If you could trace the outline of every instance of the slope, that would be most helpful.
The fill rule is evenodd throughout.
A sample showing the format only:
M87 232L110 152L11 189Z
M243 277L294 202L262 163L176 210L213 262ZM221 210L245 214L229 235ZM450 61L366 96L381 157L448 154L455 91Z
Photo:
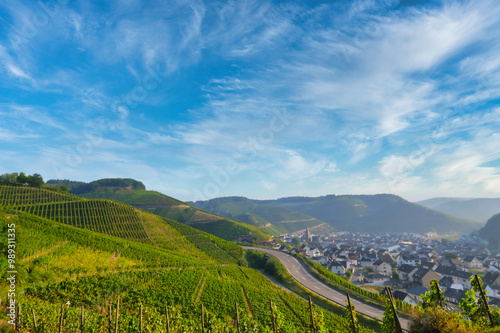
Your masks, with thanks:
M236 219L253 224L266 230L273 234L288 233L304 230L307 227L312 228L324 224L324 222L316 218L298 211L295 211L287 208L264 204L261 202L242 197L226 197L224 198L219 198L206 201L199 201L192 203L197 207L215 214L217 214Z
M70 194L63 194L43 189L15 186L0 186L0 206L10 210L29 213L58 222L106 234L161 247L162 249L181 252L185 255L208 259L208 255L215 259L222 259L228 262L236 262L242 258L243 251L233 244L196 230L189 228L192 234L196 236L197 242L190 242L179 229L181 225L173 221L167 220L155 215L140 211L128 205L107 200L99 199L86 199ZM199 247L207 248L212 247L211 251L206 253L200 252ZM239 254L234 256L228 254L236 254L235 249L239 249Z
M46 183L53 185L66 185L70 188L70 192L85 198L96 199L106 199L121 202L142 210L182 223L189 225L195 228L212 234L218 237L231 241L236 241L239 236L248 235L252 235L255 241L260 242L269 239L269 234L257 227L239 221L226 218L205 212L193 206L176 199L155 191L147 191L143 183L130 179L102 179L90 183L86 183L56 180L51 180Z
M257 203L286 208L304 213L326 222L332 226L341 230L375 232L428 232L432 230L441 233L466 233L480 228L481 224L475 222L457 218L411 203L395 195L384 194L376 195L331 195L320 197L295 197L273 200L253 201Z
M416 203L441 212L461 218L462 218L485 223L491 216L500 213L500 198L433 198Z
M483 238L489 241L489 242L491 246L496 248L500 248L500 214L496 214L489 219L486 224L483 228L479 230L479 235Z
M107 331L111 329L109 319L117 312L116 301L120 298L120 315L117 321L119 332L138 331L139 307L144 308L143 315L145 331L152 332L164 331L165 325L164 308L168 305L171 322L171 329L175 331L198 331L199 323L193 318L198 318L200 305L205 305L206 330L225 331L233 330L234 306L236 301L240 306L240 318L247 325L257 326L255 331L261 332L270 326L267 301L272 300L280 320L286 320L287 332L302 332L308 328L308 304L294 295L286 292L277 287L255 270L215 260L193 245L206 242L205 234L187 226L172 221L168 223L170 236L179 247L166 249L160 246L104 234L54 221L31 214L15 210L37 197L48 205L60 203L64 199L76 199L71 196L58 196L54 202L47 199L48 191L22 188L10 189L1 188L0 200L3 204L8 203L9 208L0 207L1 250L7 252L7 229L15 231L16 252L15 269L18 273L16 277L16 301L22 305L21 322L23 331L34 331L32 314L36 312L36 320L40 331L58 331L60 308L64 313L62 324L63 331L72 332L80 331L80 316L83 308L86 331ZM345 319L315 307L314 311L323 318L327 327L340 329L346 325ZM1 275L0 289L5 296L9 287L6 277L7 257L3 252L0 261ZM108 207L99 209L103 215L112 214ZM75 220L72 209L67 216L69 220ZM0 322L6 318L2 312ZM227 243L219 239L219 245ZM193 239L202 237L201 242ZM369 332L362 327L361 332Z

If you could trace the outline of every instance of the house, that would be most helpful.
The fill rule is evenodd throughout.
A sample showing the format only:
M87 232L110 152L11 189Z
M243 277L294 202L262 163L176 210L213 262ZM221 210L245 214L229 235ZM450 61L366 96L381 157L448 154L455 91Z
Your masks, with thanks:
M440 275L433 271L433 270L425 268L419 268L411 274L410 275L413 279L414 284L420 285L427 288L430 288L430 284L432 280L437 280L438 282L441 278Z
M419 268L409 265L403 265L398 269L399 273L399 278L404 284L405 282L409 283L413 282L413 279L411 278L411 274L417 270Z
M345 274L345 269L346 271L345 265L338 261L334 261L328 264L328 269L333 273L340 276L344 276Z
M451 287L454 283L453 278L448 276L446 277L440 278L442 279L437 282L439 282L439 286L445 290Z
M359 282L363 280L363 275L361 270L357 270L355 271L354 271L352 276L351 279L352 282Z
M427 288L422 286L418 286L407 290L407 292L410 296L411 295L415 296L419 303L423 302L421 296L425 294L426 292L430 290L430 289Z
M464 290L456 289L452 288L448 288L444 293L444 295L446 302L454 304L458 304L466 295Z
M398 290L394 290L396 291L393 291L393 297L396 299L401 301L413 305L411 306L416 306L420 304L415 300L416 299L406 292Z
M484 283L492 287L495 287L500 286L500 273L492 272L488 272L484 277L483 279L482 279Z
M397 257L397 261L398 267L401 266L406 265L417 266L421 265L421 260L419 256L415 254L413 254L406 252L401 252L399 256Z
M477 257L473 256L466 256L465 258L464 256L463 262L466 268L471 269L476 269L482 267L482 263Z
M388 254L381 254L377 255L378 260L380 260L389 264L389 265L393 263L394 261L392 257Z
M366 259L365 257L358 261L358 263L359 263L361 267L373 267L373 261L371 259L367 258Z
M390 280L388 276L376 273L371 273L366 276L365 280L369 283L377 285L383 285Z
M469 279L472 275L471 273L463 271L453 268L449 266L438 266L435 270L435 272L439 274L442 277L452 277L454 281L454 282L462 284L465 288L466 289L470 289L470 283Z
M313 261L318 263L322 265L323 266L327 264L328 262L328 258L325 256L316 256L318 257L313 257Z
M390 264L381 260L378 260L373 263L373 267L375 272L378 273L389 276L392 274L392 268Z

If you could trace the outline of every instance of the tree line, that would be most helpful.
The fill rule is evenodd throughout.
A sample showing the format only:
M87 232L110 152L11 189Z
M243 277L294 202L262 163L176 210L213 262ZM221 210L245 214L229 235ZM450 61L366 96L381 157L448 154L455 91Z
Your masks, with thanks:
M27 175L23 172L18 173L14 172L12 173L7 173L0 175L0 185L15 186L27 186L37 188L44 188L50 190L62 192L68 192L68 188L66 185L54 186L50 185L46 185L44 179L40 174L36 173L32 175Z

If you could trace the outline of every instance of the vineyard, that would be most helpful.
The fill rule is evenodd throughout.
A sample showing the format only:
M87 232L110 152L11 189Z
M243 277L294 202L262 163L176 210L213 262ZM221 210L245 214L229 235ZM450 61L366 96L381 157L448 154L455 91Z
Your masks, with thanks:
M63 224L25 212L13 212L0 209L0 219L4 230L7 224L16 224L18 285L17 301L21 304L21 319L20 324L24 331L34 332L33 312L38 326L48 332L57 332L61 323L60 309L63 303L62 332L78 332L83 305L86 331L109 332L109 314L116 314L116 300L121 299L118 332L138 332L139 310L143 306L144 332L165 332L165 305L170 309L171 332L196 332L200 327L200 305L204 305L207 332L231 332L235 332L235 303L239 304L241 323L243 332L269 332L271 325L269 299L273 301L276 311L276 319L286 332L306 332L310 324L308 302L276 286L256 270L227 263L216 263L200 249L204 248L205 253L224 253L234 261L242 251L239 247L175 222L165 222L166 226L176 231L179 239L185 239L187 247L192 246L191 250L183 252L166 250L153 245L115 237ZM327 328L337 328L340 333L345 324L345 319L314 306L315 314ZM0 283L2 295L6 295L5 277ZM366 327L359 332L370 332Z
M173 221L164 219L155 215L140 211L128 205L104 199L85 199L69 194L64 194L42 189L19 186L0 186L0 207L9 210L24 212L69 225L143 243L157 246L172 251L178 251L206 259L210 258L227 263L237 263L243 256L243 249L229 242L221 240L206 233Z

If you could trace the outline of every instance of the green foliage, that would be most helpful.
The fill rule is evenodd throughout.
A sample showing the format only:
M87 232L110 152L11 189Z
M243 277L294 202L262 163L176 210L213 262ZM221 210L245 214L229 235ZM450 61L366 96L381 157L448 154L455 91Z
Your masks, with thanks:
M492 311L489 306L483 281L479 277L471 276L470 279L471 288L466 293L466 297L459 303L459 307L468 319L480 327L485 327L490 325L489 316L491 315L494 324L499 325L500 323L500 316L498 311ZM484 301L481 296L481 293L485 293Z
M264 269L265 265L266 265L267 259L264 253L260 251L254 250L247 250L245 255L250 268Z
M422 296L422 304L423 308L427 308L442 307L446 304L445 303L444 291L441 289L437 280L432 280L430 284L430 290L425 293L426 294Z
M297 247L299 247L301 245L301 241L300 238L296 237L293 237L291 242L292 244L292 246Z
M445 258L448 259L458 259L458 255L456 253L452 252L448 252L445 254Z
M18 186L27 185L27 186L41 188L45 184L41 175L37 173L28 176L23 172L19 173L7 173L0 176L0 185Z
M429 307L425 309L421 308L414 310L410 326L410 333L436 332L443 333L476 333L483 332L482 328L475 326L470 321L464 321L462 315L456 312L449 312L439 307L435 307L431 308Z

